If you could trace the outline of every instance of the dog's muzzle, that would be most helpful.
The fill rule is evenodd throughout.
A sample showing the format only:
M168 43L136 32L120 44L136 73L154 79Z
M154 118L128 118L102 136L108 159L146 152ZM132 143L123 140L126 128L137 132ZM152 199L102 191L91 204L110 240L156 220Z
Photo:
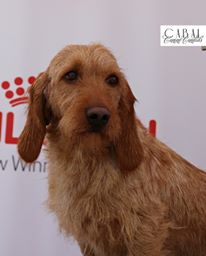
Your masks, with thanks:
M92 107L87 109L86 110L86 117L89 124L92 132L99 132L102 128L106 126L108 122L110 117L110 113L108 109L104 107Z

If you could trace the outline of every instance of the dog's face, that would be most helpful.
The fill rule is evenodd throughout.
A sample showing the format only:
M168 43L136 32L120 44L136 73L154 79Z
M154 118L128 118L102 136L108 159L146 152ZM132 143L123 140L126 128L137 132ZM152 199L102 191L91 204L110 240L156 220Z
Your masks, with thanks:
M50 138L60 137L56 141L62 142L70 147L69 151L76 146L80 147L84 151L102 152L110 148L115 148L117 158L127 158L132 164L124 164L125 160L120 164L121 169L133 169L140 162L141 148L137 134L135 122L134 110L133 106L135 99L131 91L123 74L120 70L114 56L107 49L100 45L72 45L64 48L51 62L47 70L38 77L35 83L30 90L30 103L27 121L19 143L19 152L23 159L29 162L35 160L39 153L46 131L46 126L49 125ZM129 155L132 155L132 162ZM32 136L34 140L32 144Z
M125 86L125 80L113 56L102 46L71 46L59 54L52 62L48 72L49 76L51 80L48 86L48 101L51 106L53 115L57 116L60 121L59 126L65 136L83 138L95 137L97 139L98 137L106 135L111 140L118 136L120 123L118 111L121 95Z

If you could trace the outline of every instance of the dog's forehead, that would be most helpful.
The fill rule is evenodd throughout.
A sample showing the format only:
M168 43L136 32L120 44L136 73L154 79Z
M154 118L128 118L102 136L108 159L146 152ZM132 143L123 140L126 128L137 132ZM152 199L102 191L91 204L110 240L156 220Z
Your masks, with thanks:
M60 75L66 71L67 69L72 68L79 65L82 65L86 67L91 70L92 68L95 69L101 68L102 69L111 68L115 69L119 69L117 62L114 56L107 48L102 45L98 44L93 44L91 45L71 45L67 46L64 48L54 57L49 66L49 73L50 77L56 77Z

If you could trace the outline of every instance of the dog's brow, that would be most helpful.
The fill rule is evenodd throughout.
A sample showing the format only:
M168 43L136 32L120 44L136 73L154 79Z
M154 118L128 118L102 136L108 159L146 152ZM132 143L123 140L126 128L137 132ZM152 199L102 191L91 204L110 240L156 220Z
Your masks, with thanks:
M68 72L67 71L75 70L79 70L82 69L84 64L83 64L81 60L77 59L78 60L73 60L64 67L62 72L64 71Z
M84 73L102 76L106 76L110 74L113 74L120 75L120 70L118 66L110 56L108 56L103 59L100 58L102 57L96 56L88 56L84 58L79 54L74 57L74 56L65 60L65 64L63 68L61 68L60 73L60 77L65 73L71 70L83 71L81 72Z
M60 80L62 76L66 73L70 71L74 71L72 70L78 71L82 69L83 68L83 64L81 60L79 59L72 59L74 58L70 59L68 58L64 60L62 60L62 64L63 65L59 66L56 77L55 81L56 80Z

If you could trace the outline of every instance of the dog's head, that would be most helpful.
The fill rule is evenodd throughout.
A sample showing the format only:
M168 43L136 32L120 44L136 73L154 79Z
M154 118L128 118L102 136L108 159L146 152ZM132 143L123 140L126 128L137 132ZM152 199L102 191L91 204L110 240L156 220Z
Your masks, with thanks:
M51 62L47 70L39 75L29 91L30 95L30 100L27 119L24 129L20 137L18 147L19 154L25 161L30 162L34 161L39 155L44 138L48 131L50 140L59 143L63 143L62 148L67 149L72 155L72 150L77 146L86 152L93 152L93 156L99 152L111 151L121 170L134 170L139 164L142 157L142 149L137 132L134 107L135 98L129 86L114 57L107 49L100 45L71 45L64 48Z

